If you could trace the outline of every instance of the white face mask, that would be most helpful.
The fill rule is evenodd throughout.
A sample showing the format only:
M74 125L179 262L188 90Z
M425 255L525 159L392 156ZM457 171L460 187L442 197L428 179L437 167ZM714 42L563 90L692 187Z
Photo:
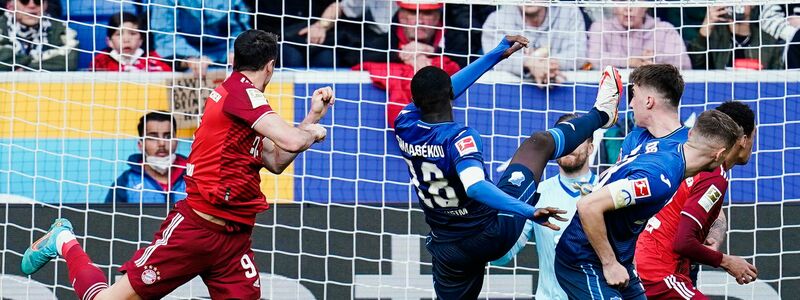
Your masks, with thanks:
M171 167L176 157L174 153L164 157L154 156L146 156L146 162L153 170L162 175L166 174Z

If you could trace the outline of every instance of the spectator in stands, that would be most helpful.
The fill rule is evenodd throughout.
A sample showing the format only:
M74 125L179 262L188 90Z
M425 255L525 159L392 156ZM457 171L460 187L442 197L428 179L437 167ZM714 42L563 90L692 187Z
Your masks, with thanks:
M800 68L800 3L792 4L778 4L764 5L761 15L761 29L774 38L781 40L787 43L786 54L786 67L790 69L796 69Z
M283 67L333 67L337 62L339 66L350 67L362 61L362 53L358 49L370 48L382 51L384 60L386 60L387 38L392 18L397 9L396 4L392 1L343 0L330 2L324 9L318 17L310 20L300 20L294 24L287 25L287 20L283 19L284 25L281 59ZM334 45L347 47L333 50Z
M126 72L145 71L149 72L168 71L172 70L170 66L162 60L155 51L145 52L142 47L143 43L147 40L145 37L145 29L141 27L141 20L131 13L119 13L111 16L108 26L106 41L108 47L96 55L92 63L92 69L96 71L122 71Z
M76 70L78 53L72 49L78 45L75 31L67 27L65 23L49 17L48 13L42 16L42 11L47 11L48 0L8 0L5 6L6 10L0 17L0 71L18 70L16 71L35 70L61 71Z
M177 123L169 113L162 111L155 111L147 114L140 118L137 129L140 137L138 144L141 153L133 154L128 158L130 169L121 174L116 180L107 195L106 202L146 203L173 203L186 197L185 190L186 186L184 180L187 158L175 153L177 149L177 141L173 139L174 133L177 129Z
M191 69L194 74L205 74L209 66L226 67L227 64L232 64L233 42L236 36L245 30L249 29L251 24L250 10L242 1L214 0L181 0L178 5L177 0L152 0L149 7L150 13L150 28L154 38L155 49L160 56L170 60L175 59L173 69L180 70Z
M418 69L428 66L435 66L441 68L446 72L451 75L460 70L460 66L446 55L443 55L440 47L443 43L444 30L442 26L442 3L422 3L398 2L399 9L395 15L393 24L389 32L391 36L387 42L391 43L391 49L388 54L388 62L386 54L375 57L364 55L365 62L353 67L354 70L364 70L370 72L373 83L380 88L388 90L389 99L387 118L388 125L392 126L395 118L401 109L411 101L410 85L411 79Z
M530 43L526 53L519 52L497 65L494 69L511 72L516 75L525 74L530 74L536 83L541 84L561 81L560 70L571 70L580 69L584 63L586 55L586 40L584 18L580 10L575 7L548 7L547 2L541 3L534 2L519 6L503 6L488 17L483 27L482 43L484 52L494 48L498 40L507 35L520 34L529 39Z
M458 55L450 55L451 59L458 63L463 69L468 63L477 59L483 54L482 47L482 29L489 15L496 11L496 5L459 4L447 3L444 6L444 26L446 27L444 41L445 39L445 53ZM461 56L466 53L468 57Z
M335 0L300 1L266 0L250 1L252 6L257 8L256 29L275 33L282 37L281 52L277 63L282 67L298 68L317 67L331 68L335 66L336 59L333 45L337 44L341 45L347 38L351 38L351 32L343 32L342 27L335 35L315 30L313 36L299 33L311 24L314 29L326 27L333 27L331 19L336 19L335 11L330 11ZM330 13L335 13L331 18ZM309 44L309 38L313 41Z
M723 6L709 6L707 15L697 37L687 45L694 69L722 69L729 68L768 69L777 69L782 67L782 61L783 47L771 47L767 46L776 44L775 39L768 35L762 35L758 20L759 10L757 6L744 5L739 7Z
M312 45L325 45L329 47L312 47L312 57L316 56L313 51L314 48L331 49L334 45L345 46L336 48L336 54L339 66L352 66L365 61L387 61L386 49L396 49L397 41L389 37L396 37L396 27L390 26L401 21L397 18L401 7L413 5L402 1L383 1L343 0L329 4L318 20L297 31L289 30L285 39L300 47L301 51L285 50L284 59L288 61L302 61L296 65L303 67L305 60L304 51L306 42ZM477 54L480 49L471 47L470 34L475 36L479 33L470 29L481 24L491 10L491 6L452 4L445 5L428 2L421 5L435 5L445 7L437 9L439 22L450 30L443 31L444 51L454 61L463 67L467 64L469 53ZM335 38L331 35L336 27ZM442 11L446 16L442 18Z
M660 63L671 64L682 69L691 69L691 64L683 40L678 32L670 23L662 21L649 15L647 7L638 7L622 6L613 8L614 17L600 22L595 22L590 28L589 37L588 54L592 68L601 70L603 66L610 65L622 68L626 67L633 68L654 63Z
M670 23L678 30L685 43L688 43L694 40L698 35L699 29L705 18L706 14L706 8L704 7L689 6L677 7L661 7L655 6L653 15L659 19ZM669 1L687 1L685 0L666 0Z

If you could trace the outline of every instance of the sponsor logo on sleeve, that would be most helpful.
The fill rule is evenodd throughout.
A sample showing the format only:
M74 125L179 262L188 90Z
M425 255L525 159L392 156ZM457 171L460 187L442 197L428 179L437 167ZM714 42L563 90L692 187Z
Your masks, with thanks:
M711 185L700 199L698 202L703 208L708 213L714 205L722 196L722 194L720 190L715 187L717 186Z
M648 180L647 178L643 178L639 179L636 179L632 181L632 186L634 190L634 194L635 198L642 198L651 196L651 193Z
M209 98L213 100L215 102L219 102L220 99L221 101L222 96L216 91L212 91L212 92L209 96Z
M253 88L247 88L246 91L253 108L256 108L268 104L268 102L265 96L262 92L257 89Z
M468 136L461 139L456 142L456 146L460 156L462 156L473 153L478 152L478 150L475 142L472 136Z

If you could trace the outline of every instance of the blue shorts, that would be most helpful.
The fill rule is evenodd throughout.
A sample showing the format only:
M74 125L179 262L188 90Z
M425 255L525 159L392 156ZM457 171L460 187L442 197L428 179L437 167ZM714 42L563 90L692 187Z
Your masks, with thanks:
M557 255L554 265L556 275L560 286L566 293L570 299L589 300L598 300L602 299L611 300L633 299L638 300L646 300L645 291L643 286L632 265L627 267L630 278L630 282L625 289L618 289L608 285L603 275L602 267L596 264L587 263L583 264L574 264L565 262Z
M479 296L483 283L483 279L486 263L498 259L507 253L516 243L522 233L527 219L510 213L498 212L497 217L480 234L455 241L437 242L435 238L429 235L426 241L426 247L432 256L432 269L434 284L434 288L439 299L475 299ZM532 172L522 165L515 164L508 167L496 186L511 196L530 203L539 199L533 195L537 186L533 179Z

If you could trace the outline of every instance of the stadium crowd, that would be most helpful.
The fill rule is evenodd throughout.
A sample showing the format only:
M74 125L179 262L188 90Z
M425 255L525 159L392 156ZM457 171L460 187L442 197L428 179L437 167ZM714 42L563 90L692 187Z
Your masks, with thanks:
M438 65L453 73L491 48L496 37L512 33L521 34L531 40L532 49L500 65L497 69L527 76L540 83L562 79L558 72L565 70L598 69L606 63L626 69L653 63L670 63L683 70L739 68L758 69L800 68L800 4L783 4L670 8L649 6L605 7L550 6L534 1L521 6L450 4L428 2L343 0L305 1L190 1L154 0L145 5L134 0L128 10L96 15L98 30L76 32L71 24L75 22L61 0L5 0L3 13L0 17L0 58L2 69L64 71L87 69L107 71L205 71L210 67L224 67L230 63L233 38L246 29L255 28L279 34L282 38L279 65L285 68L355 68L375 72L377 63L391 66L385 72L404 75L431 64ZM95 56L92 65L80 65L78 53L90 53ZM83 45L78 41L91 41L104 32L106 45ZM69 10L92 9L73 4Z

